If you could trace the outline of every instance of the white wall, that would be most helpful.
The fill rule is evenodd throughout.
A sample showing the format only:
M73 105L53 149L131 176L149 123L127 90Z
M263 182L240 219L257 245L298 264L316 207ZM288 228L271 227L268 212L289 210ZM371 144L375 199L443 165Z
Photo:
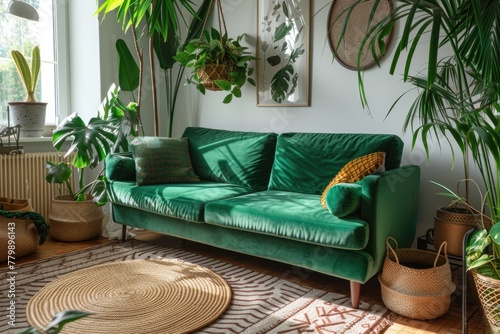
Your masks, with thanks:
M204 96L200 94L191 86L182 86L174 123L174 136L180 136L186 126L199 126L233 130L288 132L343 132L388 133L400 135L405 143L403 164L416 164L422 168L419 221L416 236L424 235L426 230L434 226L434 208L448 203L447 199L436 194L442 190L429 182L433 180L455 189L457 180L463 178L462 167L458 164L452 171L451 154L448 148L444 146L442 153L437 145L431 147L430 161L428 165L424 153L420 144L411 152L411 134L402 134L402 125L413 94L404 98L391 115L385 119L387 111L398 97L410 88L402 82L400 71L392 77L388 73L390 60L394 51L394 46L389 51L389 55L384 58L380 69L376 67L365 71L365 81L367 94L371 110L371 115L362 109L358 93L356 71L348 70L332 60L330 49L326 41L327 17L330 0L314 0L312 12L316 13L324 6L328 6L316 15L312 23L311 54L311 107L257 107L255 87L247 85L243 88L243 96L228 105L222 105L223 92L209 92ZM221 0L229 34L234 37L243 33L248 34L253 48L256 35L257 13L255 1L233 0ZM120 27L114 23L114 19L108 18L99 30L101 42L101 84L116 81L109 67L109 60L116 56L113 49L102 41L120 33ZM143 107L143 120L146 124L147 133L151 134L152 122L144 102ZM165 116L160 121L161 126L166 128ZM397 39L398 29L396 29L392 47ZM415 55L425 61L424 53ZM167 130L162 130L160 134L165 135ZM162 88L160 79L160 93Z

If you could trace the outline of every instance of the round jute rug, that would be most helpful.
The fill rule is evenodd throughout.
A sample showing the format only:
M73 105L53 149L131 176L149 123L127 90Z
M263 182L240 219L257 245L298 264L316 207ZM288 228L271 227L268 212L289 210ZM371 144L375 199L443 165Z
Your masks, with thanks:
M198 265L179 260L163 259L145 259L108 263L83 269L61 276L41 289L28 303L26 311L28 320L31 325L41 328L45 327L56 313L65 310L77 310L90 312L94 314L65 325L63 333L79 334L120 333L124 334L151 333L188 333L204 327L214 321L225 311L231 300L231 289L227 282L214 272Z

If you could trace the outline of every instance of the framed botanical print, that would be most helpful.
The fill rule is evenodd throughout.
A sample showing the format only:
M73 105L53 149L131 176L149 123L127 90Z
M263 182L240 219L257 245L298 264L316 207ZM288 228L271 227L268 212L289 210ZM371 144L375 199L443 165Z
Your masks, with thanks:
M310 27L311 7L310 0L258 0L257 45L257 106L310 106L310 62L309 58L310 40Z

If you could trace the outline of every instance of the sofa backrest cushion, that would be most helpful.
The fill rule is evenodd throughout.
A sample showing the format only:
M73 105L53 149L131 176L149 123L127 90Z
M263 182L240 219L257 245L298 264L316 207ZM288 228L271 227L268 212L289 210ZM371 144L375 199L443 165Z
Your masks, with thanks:
M385 169L390 170L400 166L403 148L403 142L398 136L385 134L339 134L317 133L283 133L278 136L276 152L269 185L270 190L292 191L313 194L321 194L330 181L342 168L345 164L354 159L367 154L380 151L386 153L385 162Z
M271 133L245 132L192 127L188 127L182 137L187 137L189 141L191 159L195 173L203 180L236 184L246 186L256 190L263 190L267 189L274 158L277 134Z

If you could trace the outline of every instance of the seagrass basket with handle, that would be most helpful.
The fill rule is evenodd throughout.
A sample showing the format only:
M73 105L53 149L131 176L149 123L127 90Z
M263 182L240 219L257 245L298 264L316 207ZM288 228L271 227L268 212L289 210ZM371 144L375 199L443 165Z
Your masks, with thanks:
M387 308L398 314L414 319L425 320L437 318L443 315L448 311L451 300L451 294L455 291L456 287L452 280L451 271L446 250L446 242L442 243L437 253L432 251L409 248L399 248L397 242L394 238L390 237L386 239L387 252L382 271L378 277L381 287L382 299ZM396 246L392 247L391 242Z

